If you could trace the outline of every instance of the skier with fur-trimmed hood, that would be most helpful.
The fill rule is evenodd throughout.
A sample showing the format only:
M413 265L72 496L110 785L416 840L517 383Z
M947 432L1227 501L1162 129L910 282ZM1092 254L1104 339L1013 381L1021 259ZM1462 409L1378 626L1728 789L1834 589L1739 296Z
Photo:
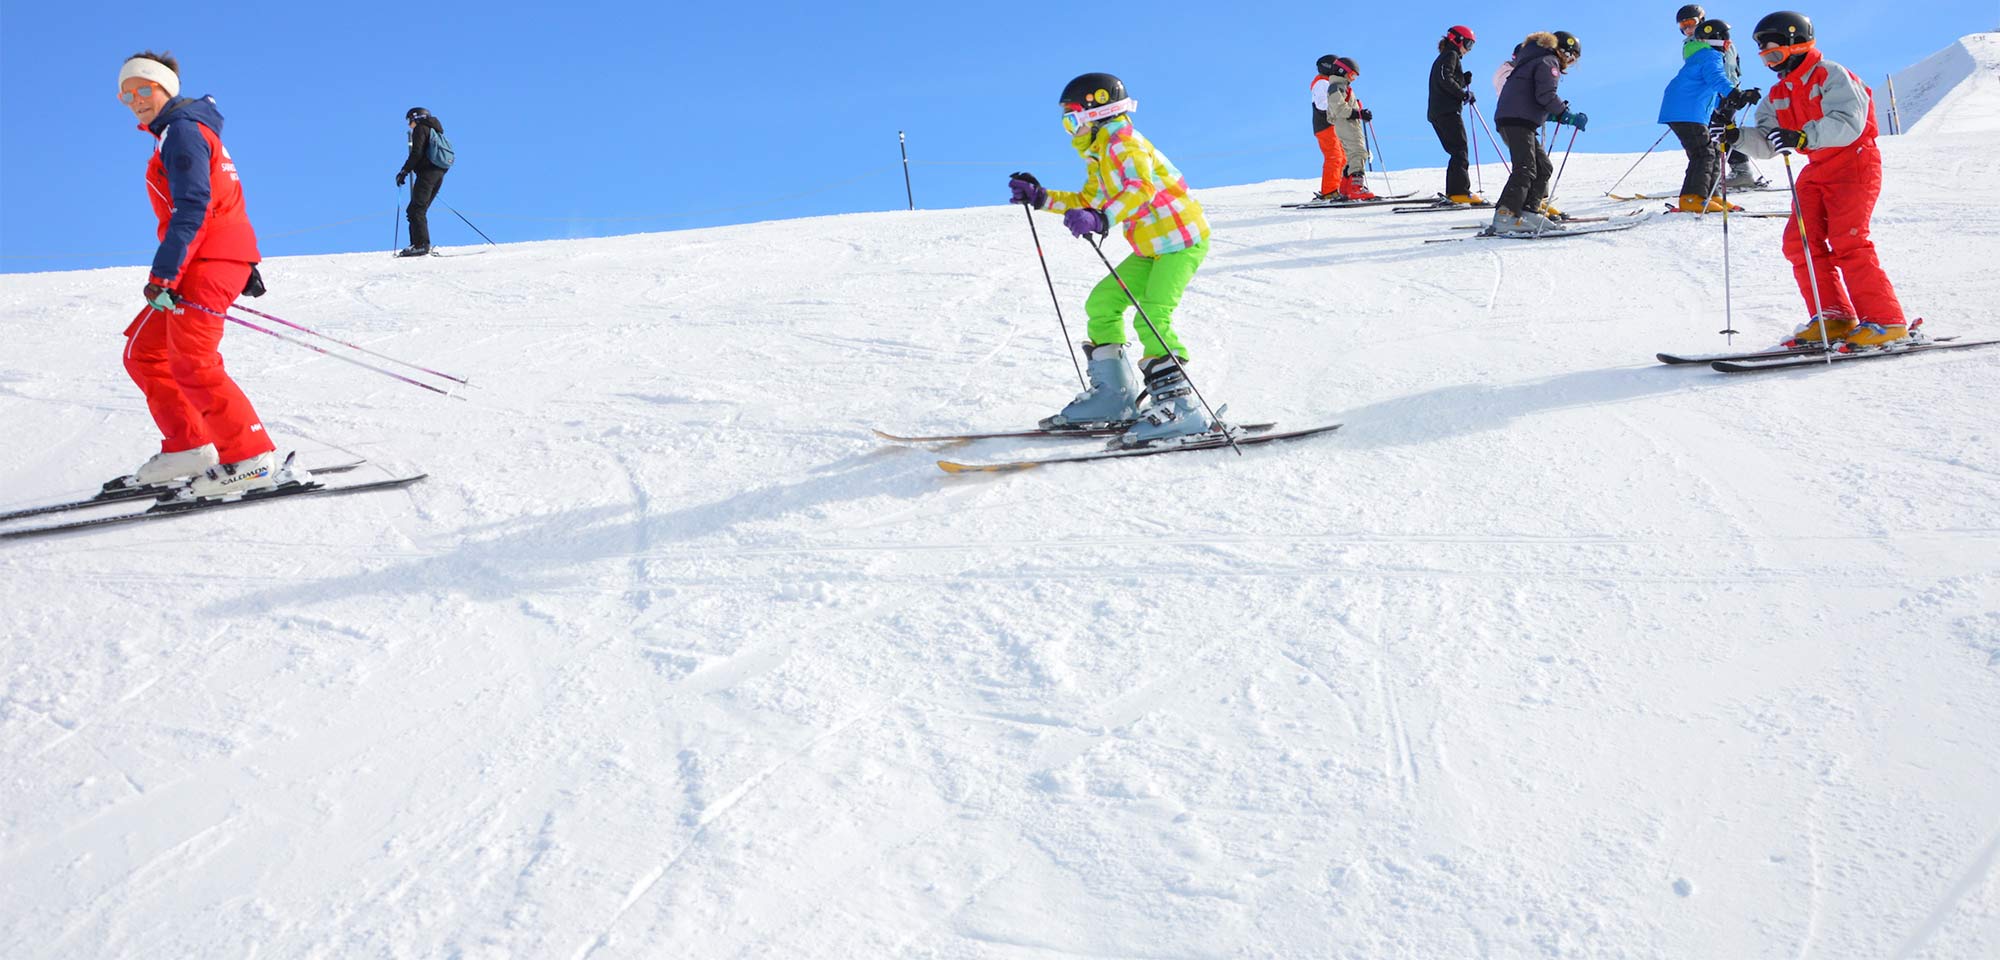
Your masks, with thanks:
M1044 430L1123 429L1110 446L1125 448L1194 441L1221 435L1228 428L1213 421L1195 396L1183 368L1190 355L1176 331L1175 310L1209 250L1210 226L1180 171L1135 128L1130 114L1138 107L1117 76L1091 72L1069 81L1060 97L1063 124L1086 167L1086 182L1076 191L1046 190L1032 173L1021 172L1010 175L1011 202L1062 215L1065 227L1077 238L1102 237L1117 222L1134 252L1116 268L1126 286L1110 275L1096 285L1085 302L1089 339L1084 345L1089 386L1059 413L1040 422ZM1127 286L1151 322L1138 322L1143 388L1135 381L1128 356Z
M1542 125L1550 120L1582 130L1587 128L1588 116L1572 110L1557 92L1562 77L1580 58L1580 41L1565 31L1531 33L1517 50L1495 110L1495 124L1512 157L1512 172L1496 205L1491 232L1500 235L1533 234L1563 229L1542 213L1554 168L1542 141Z

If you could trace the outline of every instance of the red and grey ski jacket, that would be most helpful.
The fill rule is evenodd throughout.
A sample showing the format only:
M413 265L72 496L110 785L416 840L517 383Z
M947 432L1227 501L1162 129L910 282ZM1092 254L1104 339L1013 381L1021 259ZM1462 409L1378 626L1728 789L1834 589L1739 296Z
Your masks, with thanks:
M219 137L223 121L211 96L198 99L179 97L171 101L150 124L140 127L156 137L156 146L147 168L146 180L158 224L159 246L151 267L152 282L171 288L187 264L199 258L254 263L260 262L254 231L246 213L237 169Z
M1773 85L1760 104L1756 114L1756 131L1746 131L1738 146L1753 157L1770 158L1778 153L1764 137L1770 130L1780 128L1802 131L1807 137L1803 153L1812 159L1812 166L1828 172L1867 155L1876 155L1877 126L1871 91L1854 73L1828 59L1815 49L1807 53L1800 65Z

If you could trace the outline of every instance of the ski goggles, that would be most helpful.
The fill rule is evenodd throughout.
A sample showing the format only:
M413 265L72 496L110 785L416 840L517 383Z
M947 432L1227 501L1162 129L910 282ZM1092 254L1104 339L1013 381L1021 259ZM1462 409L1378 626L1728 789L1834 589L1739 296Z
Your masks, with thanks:
M153 84L142 84L131 91L119 93L119 98L122 103L129 105L133 104L138 98L150 99L153 95L155 88Z
M1765 43L1759 53L1760 60L1768 66L1774 67L1795 55L1803 54L1813 49L1815 42L1810 40L1798 44L1784 45L1773 43Z
M1684 36L1691 35L1693 31L1697 28L1702 21L1697 18L1679 20L1679 27Z
M1128 98L1094 108L1088 108L1078 103L1063 103L1063 124L1066 131L1073 135L1086 126L1123 113L1136 111L1137 105L1136 100Z

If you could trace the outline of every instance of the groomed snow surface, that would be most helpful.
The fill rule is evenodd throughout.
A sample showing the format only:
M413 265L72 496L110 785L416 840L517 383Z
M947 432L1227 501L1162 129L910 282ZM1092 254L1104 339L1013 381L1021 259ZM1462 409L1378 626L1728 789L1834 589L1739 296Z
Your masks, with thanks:
M1240 419L1347 423L1338 434L1292 444L960 479L869 432L1020 428L1067 401L1076 384L1019 209L854 215L614 239L517 244L444 260L358 255L273 260L261 309L476 380L468 401L446 400L236 328L225 353L277 439L309 461L368 456L358 480L428 469L432 478L405 492L287 503L0 548L0 954L9 957L669 957L1052 958L1081 957L1992 957L2000 930L2000 348L1753 376L1654 364L1654 351L1723 349L1723 222L1675 217L1604 238L1422 245L1481 215L1281 210L1309 181L1201 190L1217 239L1180 315L1200 387ZM0 506L91 487L150 453L152 425L117 360L141 269L0 277ZM1939 335L1998 335L2000 209L1964 198L2000 176L1989 134L1936 130L1884 142L1889 179L1875 234L1906 303ZM1773 343L1804 316L1777 244L1782 221L1730 222L1738 346ZM1046 217L1041 234L1073 333L1100 265ZM1631 210L1597 198L1636 158L1577 154L1560 187L1573 213ZM1625 188L1673 190L1682 164L1662 152ZM1081 448L1061 443L980 444L948 455L980 459ZM1437 190L1434 170L1395 173L1396 189ZM1753 210L1784 210L1783 192L1739 196Z

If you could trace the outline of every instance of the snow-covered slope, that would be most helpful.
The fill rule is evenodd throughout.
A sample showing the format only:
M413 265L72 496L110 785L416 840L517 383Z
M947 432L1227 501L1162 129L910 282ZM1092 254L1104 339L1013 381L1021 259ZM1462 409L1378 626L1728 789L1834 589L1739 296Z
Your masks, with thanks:
M1918 64L1893 75L1896 109L1900 114L1903 134L1993 134L2000 131L2000 31L1968 35ZM1877 90L1878 123L1885 133L1889 131L1891 96L1886 88Z
M1744 378L1653 364L1655 350L1723 347L1723 223L1675 218L1614 236L1537 244L1421 244L1476 216L1280 210L1308 187L1295 181L1203 191L1218 232L1180 319L1203 390L1243 418L1346 422L1339 434L1300 444L956 480L868 431L1017 427L1067 401L1075 382L1018 209L839 217L607 240L535 243L419 263L362 255L273 261L264 309L479 381L468 402L444 400L239 329L225 350L278 439L313 459L350 451L433 477L405 493L274 506L0 549L0 955L14 957L1978 957L2000 945L2000 349ZM148 453L150 423L117 358L141 270L0 277L0 504L89 486ZM2000 180L2000 156L1912 137L1894 139L1876 237L1907 302L1941 334L1998 335L2000 211L1963 203L1965 185ZM1738 345L1770 343L1802 317L1772 219L1730 223ZM1099 266L1047 219L1042 234L1073 330ZM1634 158L1576 155L1561 186L1577 212L1620 209L1594 199ZM1626 187L1671 189L1680 163L1655 155ZM986 458L1048 447L997 444L953 453ZM1442 178L1429 170L1393 181L1428 193Z

